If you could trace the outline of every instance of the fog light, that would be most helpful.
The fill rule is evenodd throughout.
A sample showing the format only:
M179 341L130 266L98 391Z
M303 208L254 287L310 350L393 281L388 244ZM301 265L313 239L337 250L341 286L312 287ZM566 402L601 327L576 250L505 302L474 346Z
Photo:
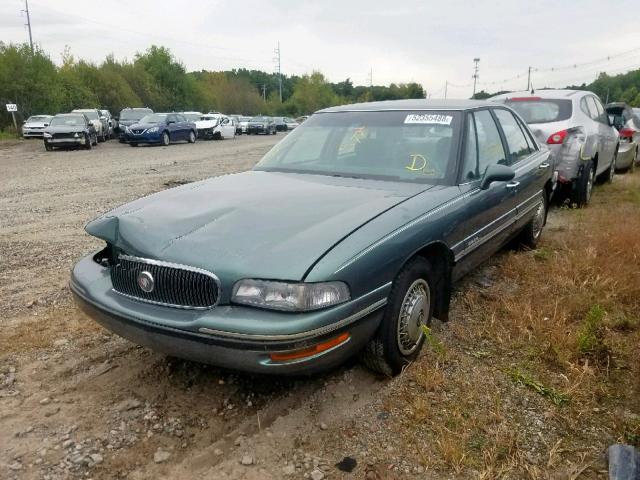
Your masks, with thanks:
M275 353L270 354L270 359L275 362L282 362L306 358L313 356L331 349L340 345L346 342L350 339L350 334L347 332L326 341L313 346L298 350L290 351L289 352Z

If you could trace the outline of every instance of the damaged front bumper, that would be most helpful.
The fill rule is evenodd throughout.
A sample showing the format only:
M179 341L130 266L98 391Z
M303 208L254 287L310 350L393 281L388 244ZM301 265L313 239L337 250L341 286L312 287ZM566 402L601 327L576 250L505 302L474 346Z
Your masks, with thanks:
M90 254L78 262L72 271L70 287L79 306L92 318L109 330L135 343L169 355L240 371L293 375L298 374L310 374L337 366L358 352L370 339L380 324L390 285L386 285L366 295L329 309L305 313L286 313L232 305L222 305L206 310L186 310L149 304L125 297L113 291L108 267L98 264Z

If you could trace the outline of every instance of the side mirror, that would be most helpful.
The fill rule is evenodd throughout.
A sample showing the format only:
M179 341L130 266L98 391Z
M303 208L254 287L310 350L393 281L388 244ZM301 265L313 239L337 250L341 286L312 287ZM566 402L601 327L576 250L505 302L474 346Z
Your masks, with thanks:
M49 125L50 124L46 123L45 122L44 127L48 127Z
M167 125L173 124L176 122L173 120L168 120L167 123Z
M504 182L512 180L515 176L515 170L508 166L498 164L494 164L488 166L481 181L480 188L482 190L487 190L492 182Z

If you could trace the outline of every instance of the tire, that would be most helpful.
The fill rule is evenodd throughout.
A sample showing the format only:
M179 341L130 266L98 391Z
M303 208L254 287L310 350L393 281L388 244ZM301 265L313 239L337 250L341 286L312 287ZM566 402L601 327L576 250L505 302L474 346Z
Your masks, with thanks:
M130 143L128 144L132 147L138 147L138 144L136 143Z
M93 146L97 146L98 144L98 140L97 135L96 133L93 137Z
M188 143L195 143L196 141L196 135L192 129L189 133Z
M164 133L163 131L162 141L162 145L165 146L169 146L170 144L170 137L168 132L166 130Z
M53 146L46 143L44 143L45 149L45 150L49 152L53 151Z
M104 142L105 140L104 132L101 132L100 136L98 137L98 141L100 142Z
M522 246L534 249L536 248L542 233L544 226L545 227L548 208L548 201L547 196L544 192L541 196L540 201L536 207L534 216L528 224L527 224L519 235L518 239L518 243Z
M92 148L91 136L88 134L86 135L85 136L85 143L84 148L87 150L91 150Z
M595 171L593 162L590 160L584 163L583 167L578 176L573 183L571 195L571 202L577 204L580 208L588 205L591 199L592 191L595 180Z
M405 265L394 280L382 321L375 335L364 348L360 355L362 361L369 369L391 376L400 372L402 368L417 357L424 342L424 333L420 327L420 323L430 326L435 304L434 287L436 279L429 261L422 257L416 257Z

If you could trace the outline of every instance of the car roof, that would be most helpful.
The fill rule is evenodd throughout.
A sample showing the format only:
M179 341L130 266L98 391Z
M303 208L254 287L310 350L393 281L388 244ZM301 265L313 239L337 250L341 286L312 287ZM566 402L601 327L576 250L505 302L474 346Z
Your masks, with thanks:
M579 96L582 94L592 94L592 92L585 90L557 89L540 89L542 90L524 91L518 91L510 92L494 96L490 98L491 101L508 99L511 98L519 98L536 97L546 99L570 99L575 96Z
M97 109L73 109L71 113L77 112L78 113L91 112L95 112L99 110Z
M410 99L408 100L395 100L371 102L337 106L320 110L315 113L341 112L352 111L382 111L405 110L467 110L487 106L496 107L495 103L484 100L467 100L461 99L457 100L435 99Z
M57 116L84 116L84 112L78 111L77 112L65 113L61 113L54 115Z

